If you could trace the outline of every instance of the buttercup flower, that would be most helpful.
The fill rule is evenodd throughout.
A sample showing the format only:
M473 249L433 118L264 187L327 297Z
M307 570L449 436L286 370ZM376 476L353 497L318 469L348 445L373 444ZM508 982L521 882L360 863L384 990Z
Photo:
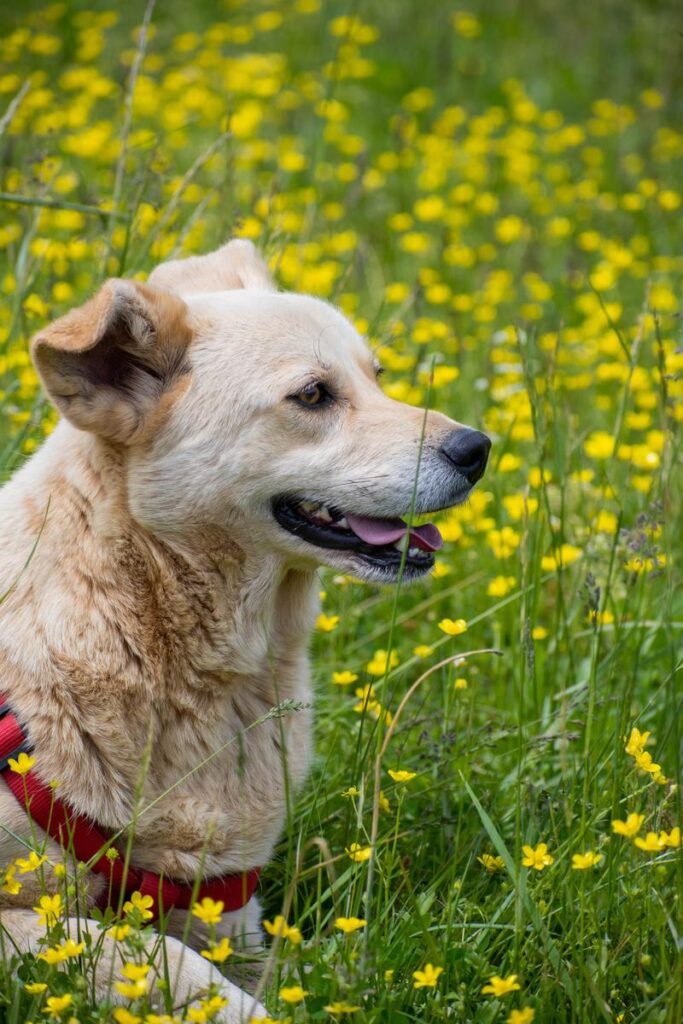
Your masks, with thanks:
M51 965L57 964L80 955L83 951L85 947L85 942L76 943L73 939L68 938L63 944L47 949L38 955L38 958L43 960Z
M502 857L493 855L488 853L484 853L479 857L477 859L482 865L488 873L492 874L500 870L504 869L504 862Z
M229 938L223 937L219 943L211 943L209 950L202 950L200 955L213 962L218 963L222 963L232 954L233 950Z
M46 855L41 856L39 857L35 851L30 851L28 858L24 858L16 857L15 862L20 874L25 874L37 870L47 859Z
M635 846L644 851L649 852L659 852L665 848L665 844L657 833L651 831L646 834L645 838L636 837L634 841Z
M436 987L439 977L443 972L443 968L428 963L421 969L413 972L413 980L414 978L413 988L418 989L428 987L432 988Z
M29 994L34 995L41 994L46 991L48 987L46 983L40 982L35 982L31 983L25 983L24 988Z
M452 619L445 618L438 623L438 627L448 636L456 636L464 633L467 629L467 624L464 619L450 620Z
M584 853L574 854L572 857L572 869L577 870L587 870L599 864L603 860L603 855L592 851L587 851Z
M357 674L347 670L342 671L336 671L332 673L333 682L338 685L348 685L354 683L358 678Z
M526 1007L521 1010L513 1009L507 1019L507 1024L532 1024L535 1018L535 1010L530 1007Z
M490 976L488 983L481 990L482 994L489 994L494 996L500 998L514 991L520 990L521 987L518 982L516 974L512 974L504 978L497 975Z
M49 997L46 1001L44 1012L52 1017L61 1017L64 1012L72 1006L73 997L69 992L61 996L55 996Z
M36 758L21 751L16 759L12 757L8 758L8 767L15 773L24 776L32 769L36 762Z
M200 901L195 903L192 909L192 914L207 925L214 925L220 923L221 918L224 908L224 901L215 901L209 897L205 897Z
M627 817L625 821L617 819L612 821L612 828L614 833L620 835L627 837L634 837L640 830L644 821L644 815L634 813L630 813Z
M394 782L399 783L405 783L415 778L417 773L406 770L393 770L389 769L388 773Z
M138 890L132 893L130 901L126 901L123 906L123 912L127 914L137 910L143 921L152 919L154 915L151 909L154 903L153 897L149 895L142 895Z
M291 1004L297 1003L303 1000L308 993L299 985L294 985L290 986L285 986L279 989L279 997L285 1002Z
M56 924L63 911L62 899L60 894L51 895L42 895L39 900L39 905L32 908L39 916L40 922L42 926L49 928Z
M360 863L369 860L371 853L371 846L363 847L357 843L352 843L345 851L350 858L355 861Z
M277 915L272 922L265 920L263 922L263 927L270 935L288 940L294 944L300 944L302 940L302 935L298 927L288 925L285 919L282 915Z
M354 917L347 918L345 917L339 917L334 920L335 927L347 934L351 933L366 926L367 920Z
M535 848L526 844L522 848L524 856L522 862L523 866L531 867L538 871L542 871L546 867L550 865L554 862L554 858L548 852L547 844L543 843L539 843Z

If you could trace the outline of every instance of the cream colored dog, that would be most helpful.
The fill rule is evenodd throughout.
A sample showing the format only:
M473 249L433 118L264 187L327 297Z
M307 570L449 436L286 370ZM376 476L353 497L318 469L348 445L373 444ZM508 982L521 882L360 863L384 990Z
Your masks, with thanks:
M0 495L0 684L30 735L42 780L58 779L60 799L107 831L124 830L138 810L131 862L183 881L256 867L268 861L284 821L286 784L301 786L310 763L310 712L304 709L248 727L285 699L310 704L306 647L316 612L316 567L321 563L368 580L389 581L421 575L431 568L439 531L429 526L408 531L396 516L445 508L463 500L483 471L490 443L483 435L440 415L391 401L376 385L377 367L366 344L338 310L310 296L278 293L250 243L235 240L210 255L162 264L145 283L111 279L90 301L45 329L32 342L33 357L48 394L64 417L52 434ZM217 979L230 1002L220 1019L233 1022L266 1012L175 937L165 943L178 1002L188 999ZM19 896L2 894L2 924L18 949L34 948L42 931L31 908L39 893L29 874ZM0 864L25 853L32 834L20 805L0 779ZM259 935L259 907L254 897L242 912L224 916L220 934ZM119 958L111 943L102 961L100 992L109 991L109 957ZM187 912L171 916L171 932L181 935ZM104 880L93 874L87 897L92 902ZM44 846L50 860L60 860L57 844L48 838ZM192 946L206 941L193 919ZM136 806L136 789L144 773L144 788Z

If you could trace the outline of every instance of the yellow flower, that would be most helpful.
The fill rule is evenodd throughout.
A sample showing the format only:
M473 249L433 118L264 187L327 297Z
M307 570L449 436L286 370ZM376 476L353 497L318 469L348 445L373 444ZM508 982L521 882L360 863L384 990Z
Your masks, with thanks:
M666 844L662 841L657 833L649 831L644 839L640 837L636 837L634 841L635 845L640 849L647 852L659 852L664 849Z
M354 917L347 918L345 917L337 917L334 923L335 927L339 929L346 934L349 934L365 927L367 923L367 920Z
M263 927L270 935L288 940L294 944L300 944L302 940L302 935L298 927L288 925L285 919L282 915L277 915L272 922L265 920L263 922Z
M572 869L577 870L586 870L598 865L603 858L603 855L592 851L586 851L585 853L575 854L572 857Z
M485 853L477 859L482 865L488 873L492 874L504 868L504 860L499 856L495 856L488 853Z
M25 859L17 857L15 862L20 874L25 874L37 870L47 859L46 855L39 857L38 856L35 851L31 851L28 858Z
M127 979L124 983L119 981L115 982L115 986L119 993L131 1000L139 998L145 995L147 991L147 978L150 968L148 964L139 965L132 963L126 963L121 970L121 974Z
M291 1004L297 1003L303 1000L308 993L299 985L281 987L279 991L279 997L285 1002Z
M116 941L122 941L129 935L131 930L130 925L126 924L122 924L118 925L115 925L108 929L107 934Z
M360 1006L340 1001L324 1006L324 1010L329 1013L334 1015L355 1013L360 1010Z
M423 969L414 971L412 976L414 977L413 988L418 989L427 987L432 988L436 987L440 975L443 971L443 967L436 967L428 962Z
M209 897L204 897L200 902L196 902L192 908L192 914L204 923L216 925L220 922L224 906L224 901L215 901Z
M489 582L487 589L487 595L494 597L504 597L516 586L516 578L513 576L501 576L496 577Z
M63 911L61 894L56 894L52 896L48 895L41 895L38 906L32 909L39 915L41 926L49 928L56 924Z
M584 443L584 451L590 458L599 459L610 459L614 453L615 447L615 438L610 434L604 431L597 431L590 434Z
M430 656L433 652L434 648L429 645L422 644L417 646L413 649L413 653L416 657L421 658L425 658Z
M36 757L27 755L23 750L16 759L10 757L8 760L8 765L11 770L19 775L24 776L32 769L36 762Z
M354 842L347 848L345 848L345 851L352 860L359 863L369 860L371 853L371 846L361 847L360 844Z
M625 748L626 753L632 756L641 753L644 749L651 734L650 732L641 733L637 728L633 727Z
M397 653L392 650L390 655L384 649L380 649L374 652L372 659L366 664L366 671L370 674L376 676L383 676L389 670L399 665L399 659Z
M23 887L23 884L15 878L16 870L16 864L10 864L5 870L4 877L1 888L5 892L11 895L17 895Z
M353 798L359 796L360 792L357 787L351 786L346 790L341 793L341 796L345 798Z
M316 627L323 632L331 632L336 628L340 620L339 615L326 615L325 613L321 613L317 618Z
M231 946L230 941L226 936L218 943L210 943L210 950L202 950L200 955L213 962L218 963L222 963L232 954L233 950Z
M544 572L556 570L558 568L565 567L581 557L582 553L581 549L569 544L563 544L551 554L541 558L541 568Z
M524 845L522 849L524 856L522 862L523 866L527 867L531 867L539 871L552 864L555 859L548 852L547 844L543 843L539 843L535 848L529 845Z
M125 1008L120 1007L113 1010L113 1016L117 1024L141 1024L142 1018L139 1016L132 1013Z
M332 673L332 679L334 684L341 685L346 685L354 683L358 679L358 675L350 671L346 670L344 671L336 671Z
M519 468L522 464L522 459L518 456L508 452L503 454L500 458L498 463L497 470L500 472L511 472Z
M661 766L653 761L652 756L646 751L635 753L634 758L635 762L638 768L645 772L654 775L661 773Z
M495 231L497 239L504 244L508 244L518 240L525 234L525 225L522 219L516 215L510 215L497 221L495 225Z
M67 1009L72 1005L73 997L69 992L62 996L52 996L47 999L44 1012L54 1017L58 1017Z
M399 783L405 783L415 778L417 773L404 770L393 770L389 769L388 773L394 782Z
M467 622L463 619L452 620L447 618L445 618L438 623L438 628L442 630L444 633L450 636L456 636L464 633L467 629Z
M40 982L34 982L32 983L25 983L24 986L25 991L32 995L42 994L48 987L46 983Z
M513 521L518 522L524 518L527 514L531 517L538 509L539 503L537 498L527 496L526 494L514 494L503 497L502 503L509 516Z
M512 974L504 978L497 975L490 976L488 984L481 989L482 994L490 994L498 998L502 997L514 991L520 990L521 986L517 983L517 974Z
M612 828L614 833L620 835L627 837L632 837L636 835L642 826L644 819L644 815L634 813L630 813L625 821L617 819L612 821Z
M61 963L73 957L79 956L85 947L85 942L78 943L69 938L64 943L48 949L38 955L38 958L43 960L51 965Z
M123 906L123 912L127 914L138 911L143 921L152 919L154 915L150 908L153 906L154 901L151 895L142 895L139 891L135 891L131 895L130 901L126 901Z
M679 848L681 844L681 830L679 826L674 826L668 834L664 831L660 831L659 835L659 839L663 846L673 848Z
M532 1024L535 1018L535 1010L530 1007L526 1007L520 1010L513 1009L507 1019L507 1024Z
M383 812L388 813L391 811L391 807L390 803L388 799L382 790L380 791L378 802L380 808Z
M210 998L202 1000L198 1007L190 1007L187 1011L187 1019L194 1024L205 1024L213 1019L220 1010L225 1007L228 1003L227 999L217 995Z

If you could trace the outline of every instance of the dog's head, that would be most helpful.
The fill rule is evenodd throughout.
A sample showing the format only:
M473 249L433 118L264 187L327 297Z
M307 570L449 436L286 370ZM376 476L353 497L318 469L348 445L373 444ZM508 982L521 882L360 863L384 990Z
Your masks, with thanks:
M155 534L183 536L208 526L223 528L247 552L268 552L295 566L322 563L366 579L389 580L397 576L406 544L404 575L417 577L430 569L440 539L435 526L405 528L399 517L436 511L461 503L484 471L490 446L488 437L443 415L402 404L385 396L377 383L379 367L366 343L339 310L305 294L278 293L251 243L235 240L210 255L161 264L146 283L111 279L85 306L68 314L39 334L31 345L35 362L51 399L74 425L125 451L130 510L136 520Z

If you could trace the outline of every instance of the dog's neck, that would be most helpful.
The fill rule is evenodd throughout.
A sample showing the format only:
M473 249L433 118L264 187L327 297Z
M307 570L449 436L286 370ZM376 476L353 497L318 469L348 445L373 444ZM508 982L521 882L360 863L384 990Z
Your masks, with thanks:
M50 772L63 780L66 799L83 785L73 771L103 781L98 793L92 792L92 806L112 822L124 812L105 805L123 785L115 779L123 760L136 772L151 730L156 737L153 757L173 761L174 752L165 749L168 722L186 722L188 758L197 756L190 734L217 746L235 727L233 709L246 704L257 718L285 698L307 699L306 647L315 612L315 573L290 569L273 556L254 557L215 528L199 529L185 539L152 537L133 520L127 508L125 456L67 425L60 425L41 451L0 492L0 548L13 554L2 567L0 594L14 584L0 617L0 664L35 739L37 751L49 758ZM30 650L20 648L16 638L32 628L35 643ZM89 801L79 800L80 809L90 814ZM121 732L125 732L128 753L121 748ZM87 772L91 756L99 766ZM40 693L50 689L47 705Z
M29 579L36 572L48 574L57 586L73 586L75 577L89 595L88 606L98 590L106 589L112 606L120 609L116 629L136 648L136 634L147 653L161 646L188 645L185 654L200 675L251 673L259 666L270 664L275 656L287 658L291 649L305 647L315 611L315 572L289 568L277 554L244 549L225 530L213 525L193 525L184 536L151 534L134 520L128 508L126 452L62 423L44 448L15 479L21 486L23 507L28 512L36 546L25 574ZM147 629L149 637L139 637Z

